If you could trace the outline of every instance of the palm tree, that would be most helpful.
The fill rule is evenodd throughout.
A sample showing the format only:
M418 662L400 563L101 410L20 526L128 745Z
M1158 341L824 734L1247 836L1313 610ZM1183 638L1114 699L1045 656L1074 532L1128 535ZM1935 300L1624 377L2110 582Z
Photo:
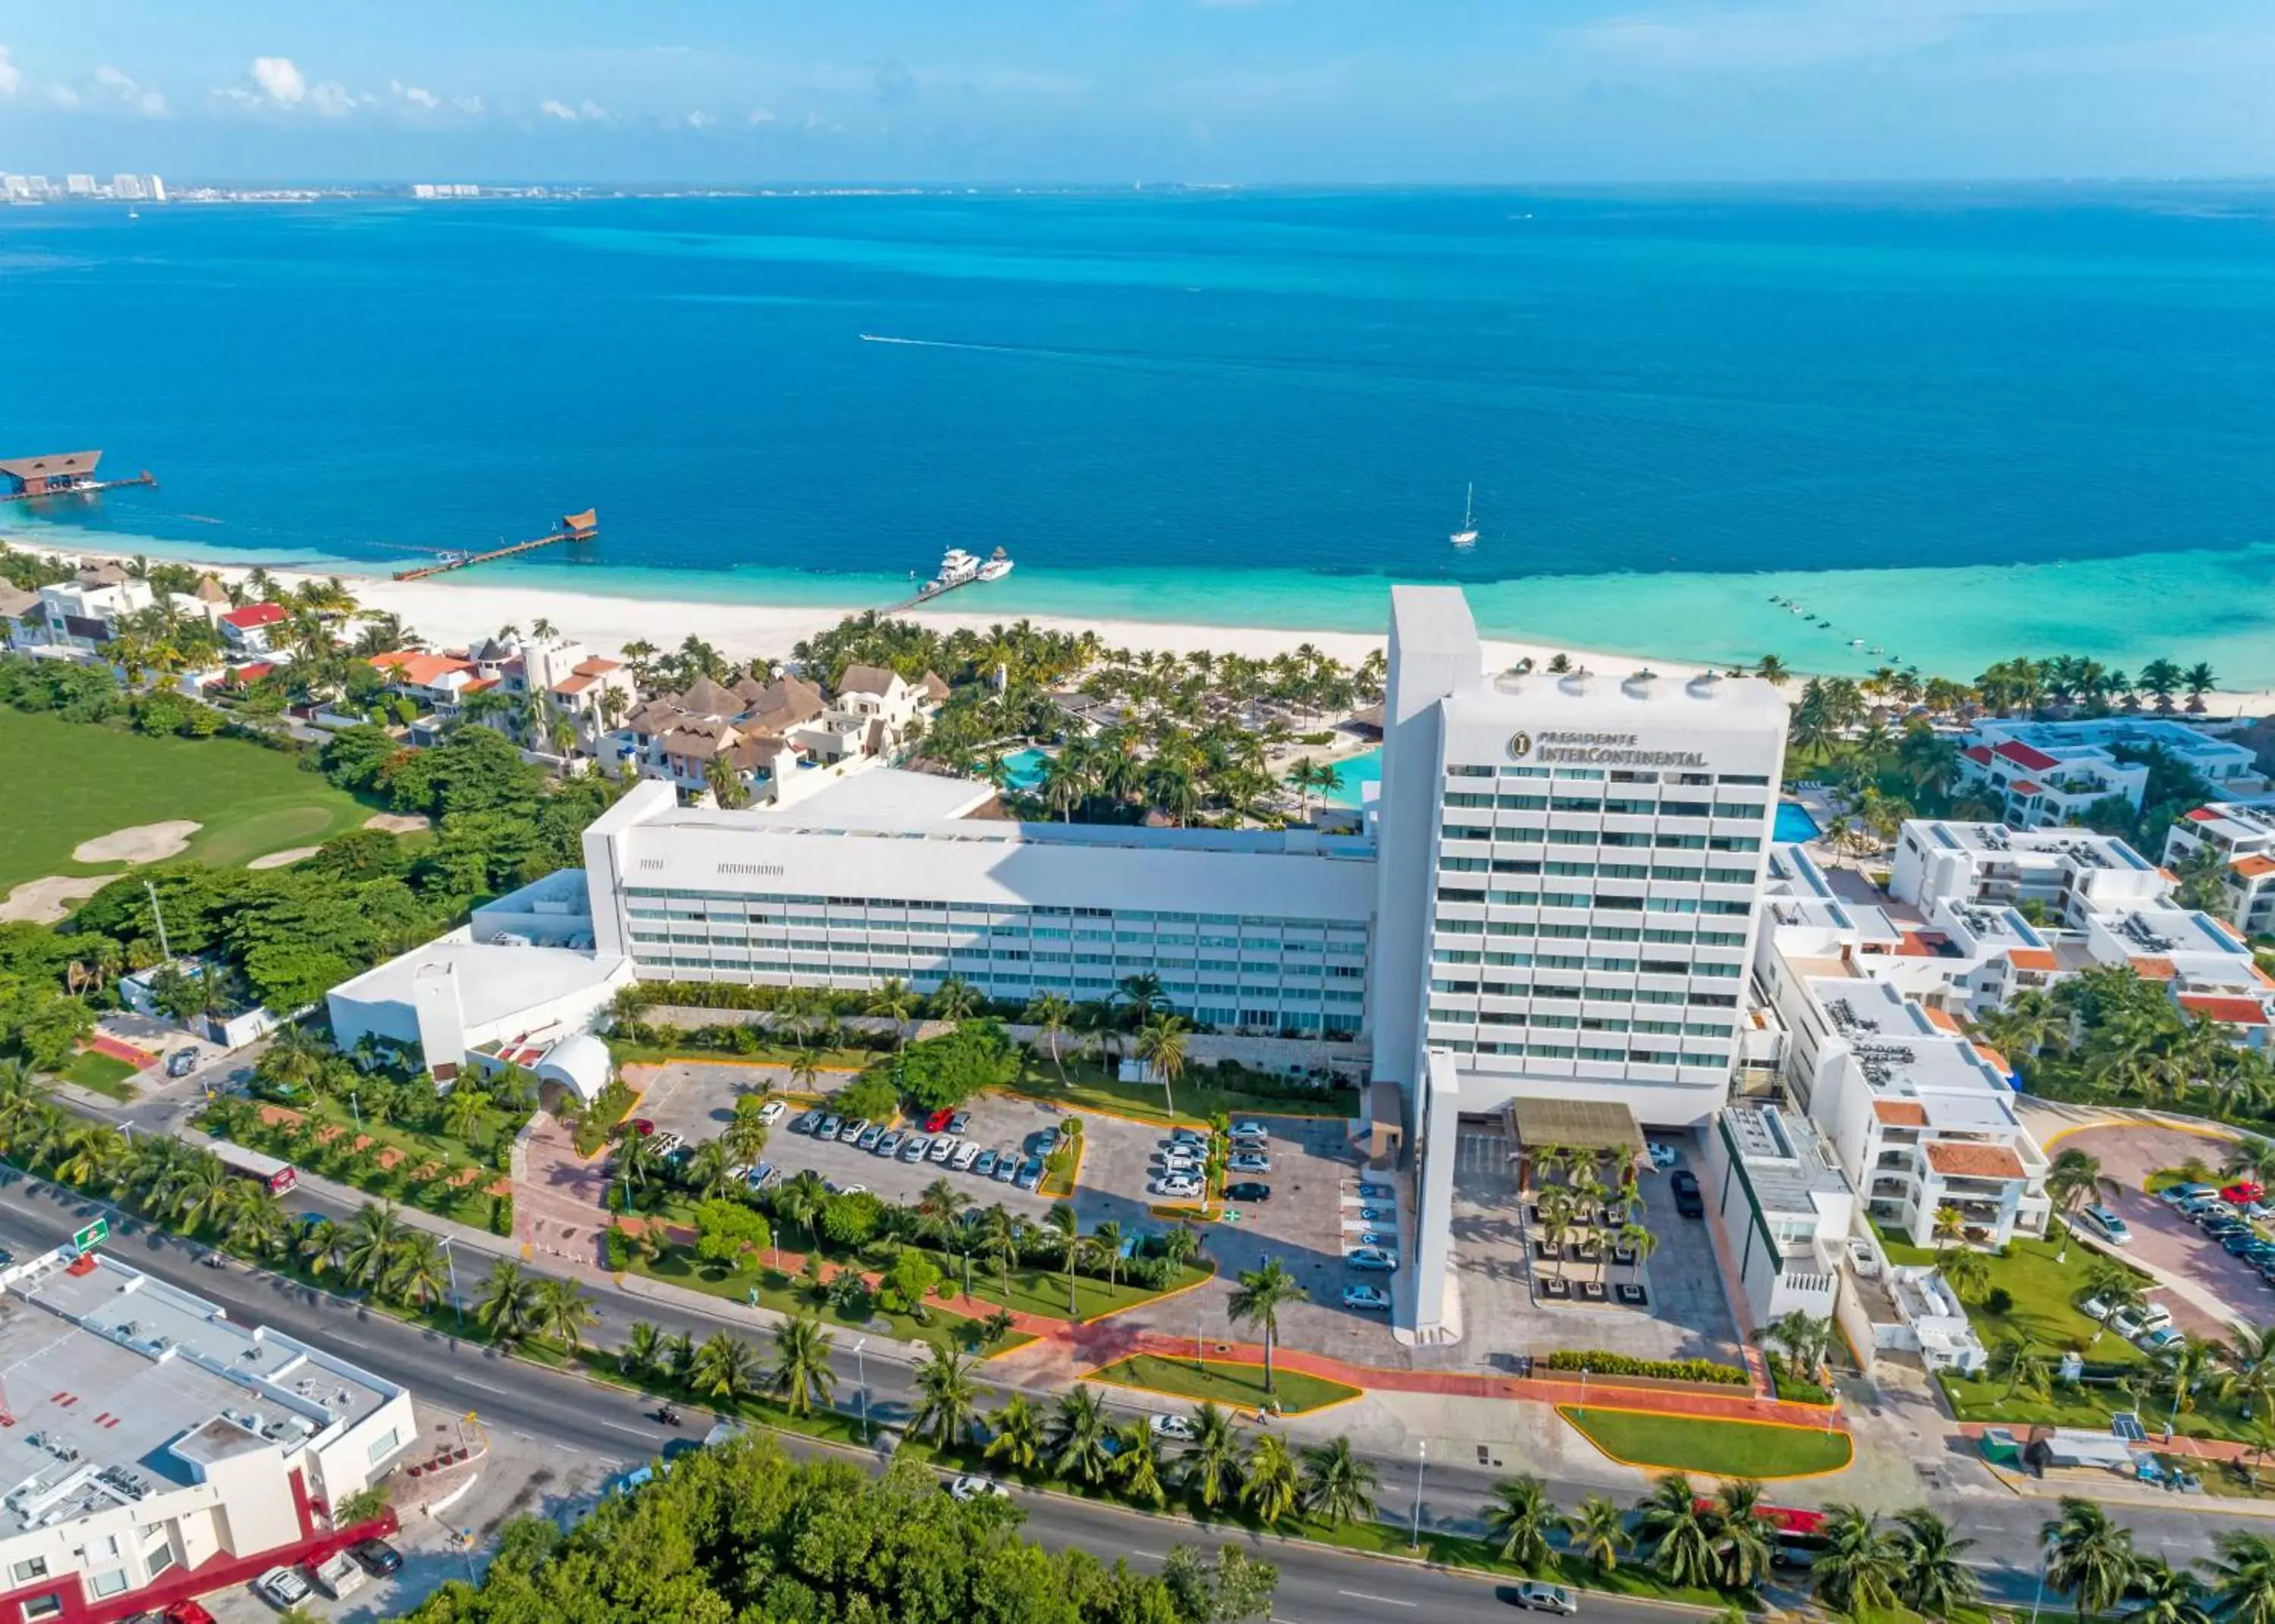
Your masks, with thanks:
M2140 1559L2127 1593L2135 1605L2125 1615L2128 1624L2210 1624L2203 1587L2194 1575L2184 1569L2174 1567L2161 1558L2150 1556Z
M681 1175L687 1186L708 1199L724 1196L738 1181L735 1173L736 1159L722 1137L701 1142L692 1148Z
M1298 1499L1303 1511L1334 1528L1349 1522L1372 1520L1375 1511L1374 1492L1379 1482L1375 1466L1354 1454L1348 1437L1339 1436L1328 1442L1309 1446L1302 1451L1302 1481Z
M582 1287L570 1280L548 1277L539 1284L533 1306L533 1331L556 1343L571 1356L583 1347L586 1331L598 1319L597 1311Z
M1955 1536L1948 1523L1929 1507L1922 1505L1897 1513L1894 1538L1901 1570L1894 1586L1899 1600L1924 1616L1948 1620L1957 1609L1971 1605L1980 1594L1979 1579L1963 1558L1976 1542Z
M449 1268L438 1237L421 1229L404 1234L389 1263L380 1283L384 1293L397 1301L424 1309L444 1298L449 1289Z
M930 1433L936 1447L947 1452L965 1437L977 1417L978 1386L973 1376L978 1363L948 1346L934 1347L928 1359L913 1372L921 1401L911 1418L907 1431L915 1437Z
M1527 1571L1539 1571L1553 1557L1552 1534L1568 1526L1568 1521L1548 1499L1545 1481L1534 1476L1518 1476L1501 1479L1493 1489L1494 1499L1483 1508L1483 1518L1492 1536L1498 1541L1500 1558Z
M1158 1508L1167 1499L1162 1479L1162 1461L1156 1436L1145 1420L1132 1420L1115 1433L1115 1449L1111 1471L1125 1499Z
M1621 1554L1629 1545L1626 1510L1607 1496L1597 1495L1585 1498L1569 1521L1572 1549L1576 1554L1593 1564L1601 1575L1615 1571Z
M621 1372L637 1379L652 1377L661 1371L666 1336L655 1324L643 1320L636 1320L629 1326L626 1341L618 1352L618 1365Z
M1113 1454L1108 1443L1113 1435L1111 1422L1099 1396L1085 1384L1079 1384L1059 1398L1046 1431L1052 1472L1056 1476L1094 1485L1104 1480L1112 1466Z
M1137 1053L1139 1058L1149 1064L1162 1082L1166 1111L1174 1122L1173 1086L1184 1069L1188 1031L1183 1022L1173 1014L1164 1014L1147 1019L1138 1034Z
M807 1167L783 1182L775 1192L774 1211L778 1217L806 1229L810 1245L818 1245L818 1233L813 1226L828 1196L826 1182L820 1172Z
M768 1376L768 1386L792 1416L805 1416L817 1397L828 1401L834 1392L836 1375L828 1358L835 1339L823 1330L817 1317L808 1312L785 1321L775 1329L775 1362Z
M943 979L927 1001L933 1016L945 1021L958 1022L969 1018L979 1006L979 996L971 984L956 977L951 976Z
M511 1348L535 1333L539 1322L540 1280L527 1274L518 1265L510 1260L501 1260L494 1265L485 1281L483 1295L476 1310L476 1318L501 1348Z
M452 1089L443 1103L441 1121L444 1133L470 1144L491 1104L490 1096L480 1089L459 1085Z
M2215 1558L2202 1564L2209 1578L2209 1613L2222 1624L2269 1624L2275 1620L2275 1539L2264 1533L2231 1530L2215 1536Z
M1237 1495L1241 1477L1241 1449L1238 1427L1231 1413L1206 1401L1192 1411L1193 1436L1178 1463L1177 1478L1205 1508L1211 1510Z
M2044 1398L2050 1388L2052 1370L2045 1355L2027 1333L2004 1341L1994 1352L1992 1362L1993 1374L2002 1371L2008 1378L2004 1397L2010 1400L2020 1391Z
M1718 1568L1713 1543L1714 1529L1711 1515L1702 1510L1697 1492L1688 1476L1678 1472L1661 1475L1638 1506L1638 1542L1648 1551L1650 1561L1659 1575L1674 1584L1711 1589Z
M2106 1613L2120 1600L2138 1566L2131 1531L2112 1522L2099 1503L2076 1497L2065 1497L2060 1501L2060 1515L2042 1524L2041 1543L2049 1548L2045 1579L2054 1589L2073 1595L2079 1624L2090 1614Z
M721 1330L693 1348L686 1360L684 1379L690 1390L714 1399L733 1400L759 1391L762 1377L759 1355L747 1341Z
M1880 1528L1878 1516L1851 1504L1831 1505L1820 1531L1825 1544L1810 1565L1818 1598L1830 1609L1851 1615L1891 1609L1896 1605L1896 1585L1903 1573L1901 1545Z
M1070 1320L1077 1318L1077 1271L1082 1250L1076 1214L1071 1205L1062 1203L1054 1205L1047 1214L1042 1227L1060 1237L1062 1253L1064 1262L1068 1295L1068 1317Z
M1980 1252L1967 1248L1956 1248L1938 1254L1938 1266L1954 1294L1963 1301L1974 1302L1983 1295L1990 1282L1989 1260Z
M1254 1438L1243 1465L1241 1500L1259 1521L1270 1526L1286 1518L1296 1503L1299 1489L1299 1477L1296 1462L1284 1439L1269 1431Z
M1060 1045L1069 1029L1075 1008L1066 998L1055 993L1044 993L1032 1001L1024 1012L1025 1022L1038 1028L1037 1036L1044 1042L1062 1085L1066 1081Z
M376 1287L385 1275L409 1228L397 1217L393 1205L377 1205L367 1204L351 1218L339 1248L344 1277L351 1284L367 1289Z
M886 978L869 995L865 1005L865 1013L871 1016L893 1021L896 1048L904 1047L908 1039L908 1023L918 1011L921 1001L910 985L900 978Z
M2045 1190L2065 1219L2056 1263L2066 1261L2067 1242L2076 1212L2090 1200L2097 1197L2105 1184L2097 1159L2085 1152L2075 1148L2060 1151L2051 1162L2045 1180Z
M1277 1339L1279 1310L1295 1303L1308 1300L1308 1293L1276 1257L1259 1268L1243 1272L1228 1304L1228 1316L1236 1325L1252 1324L1261 1326L1265 1357L1265 1391L1268 1396L1275 1394L1274 1356Z
M1122 1226L1116 1220L1104 1220L1094 1227L1089 1239L1093 1256L1106 1272L1109 1290L1117 1283L1119 1268L1122 1260L1122 1250L1128 1240Z
M1750 1588L1766 1575L1772 1559L1772 1527L1764 1506L1762 1484L1750 1479L1726 1480L1716 1492L1712 1510L1718 1585L1726 1590Z
M1137 1023L1142 1025L1163 1000L1163 983L1157 974L1145 972L1124 978L1117 985L1117 996L1126 1001Z
M1046 1443L1041 1412L1025 1394L1014 1391L1004 1407L990 1416L991 1437L984 1450L986 1459L1001 1462L1023 1474L1035 1470Z

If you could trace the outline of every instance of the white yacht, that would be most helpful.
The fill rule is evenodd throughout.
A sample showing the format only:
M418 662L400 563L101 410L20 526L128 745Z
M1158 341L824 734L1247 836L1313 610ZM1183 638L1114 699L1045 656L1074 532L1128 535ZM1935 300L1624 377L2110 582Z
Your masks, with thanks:
M994 548L990 558L978 568L976 579L982 582L998 581L1011 572L1015 563L1004 548L1000 546Z
M940 569L932 585L938 588L946 588L968 583L979 578L981 564L977 557L961 548L950 548L943 556Z
M1457 548L1468 548L1473 546L1478 539L1479 533L1474 524L1474 482L1469 485L1465 502L1465 512L1462 529L1450 535L1449 541Z

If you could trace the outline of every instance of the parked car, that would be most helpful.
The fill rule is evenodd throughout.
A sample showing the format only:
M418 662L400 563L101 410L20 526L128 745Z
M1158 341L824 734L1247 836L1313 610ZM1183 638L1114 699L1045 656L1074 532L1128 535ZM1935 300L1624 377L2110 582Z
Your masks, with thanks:
M763 1190L781 1177L781 1169L772 1164L761 1161L745 1175L745 1181L749 1188L754 1190Z
M992 1147L979 1150L972 1160L971 1170L984 1178L993 1176L996 1168L999 1152Z
M1271 1190L1269 1185L1258 1181L1243 1181L1226 1185L1224 1192L1225 1199L1240 1203L1261 1203L1270 1200Z
M1347 1254L1346 1262L1353 1267L1370 1270L1392 1271L1399 1265L1394 1254L1379 1248L1361 1247Z
M1686 1169L1678 1169L1671 1175L1670 1187L1678 1213L1684 1218L1701 1219L1704 1216L1704 1205L1697 1176Z
M311 1596L311 1586L294 1567L280 1565L265 1571L253 1583L253 1590L279 1611L287 1611L298 1606Z
M993 1176L997 1182L1012 1182L1017 1178L1020 1164L1019 1152L1005 1147L996 1152L997 1159Z
M194 1070L199 1061L199 1050L186 1047L176 1051L169 1057L166 1067L166 1074L170 1078L181 1078Z
M970 1114L968 1111L958 1110L954 1113L947 1126L947 1131L952 1135L960 1137L967 1133L970 1124Z
M166 1624L216 1624L211 1613L194 1599L184 1599L174 1603L166 1608L161 1616Z
M818 1111L809 1109L801 1113L789 1123L789 1131L795 1135L812 1134L822 1120Z
M1202 1187L1198 1179L1185 1177L1162 1177L1153 1184L1153 1192L1160 1196L1175 1198L1190 1198L1201 1195Z
M934 1137L927 1157L932 1162L939 1164L949 1164L961 1147L960 1143L954 1136L944 1134Z
M1030 1157L1017 1167L1015 1180L1016 1187L1024 1190L1033 1190L1038 1188L1045 1169L1045 1163L1040 1157Z
M931 1140L929 1137L920 1132L912 1132L907 1135L899 1151L902 1160L913 1164L922 1162L929 1153Z
M1272 1164L1269 1156L1258 1152L1244 1152L1229 1156L1227 1164L1228 1170L1237 1173L1269 1173Z
M2112 1306L2097 1296L2089 1296L2077 1304L2079 1312L2097 1322L2107 1321L2112 1312Z
M2144 1332L2137 1340L2138 1345L2151 1354L2159 1354L2173 1350L2187 1341L2186 1336L2174 1326L2162 1326Z
M824 1114L813 1129L814 1137L820 1139L833 1139L837 1137L843 1124L837 1115Z
M873 1152L881 1158L891 1159L897 1154L907 1136L901 1129L891 1129L882 1133L874 1144ZM867 1148L867 1140L865 1135L863 1144Z
M1341 1296L1343 1306L1357 1310L1374 1311L1387 1311L1393 1306L1388 1292L1379 1287L1363 1283L1355 1283L1343 1287Z
M981 1147L968 1141L958 1144L953 1152L950 1164L953 1170L962 1172L973 1170L976 1164L983 1153Z
M1009 1498L1009 1491L1001 1484L993 1479L975 1475L964 1475L955 1478L949 1485L949 1492L960 1501L970 1501L986 1498Z
M768 1099L757 1114L760 1122L771 1126L783 1115L787 1108L786 1101L777 1099Z
M2119 1245L2129 1244L2132 1239L2129 1229L2123 1219L2111 1208L2097 1204L2084 1208L2079 1216L2089 1228L2097 1232L2112 1243Z
M1182 1126L1173 1129L1169 1142L1178 1144L1188 1144L1205 1149L1210 1142L1212 1136L1206 1129Z
M1511 1598L1514 1605L1529 1609L1566 1615L1575 1614L1577 1610L1576 1594L1570 1587L1538 1582L1529 1581L1517 1583Z
M858 1149L874 1152L888 1137L896 1143L901 1136L896 1129L889 1130L880 1124L873 1124L864 1129L854 1142Z
M2158 1305L2147 1305L2143 1307L2124 1309L2111 1316L2105 1324L2109 1329L2129 1341L2136 1341L2147 1332L2169 1325L2172 1319L2169 1311Z
M1268 1138L1268 1129L1258 1121L1244 1120L1232 1124L1229 1132L1234 1139L1260 1139Z
M399 1571L403 1565L402 1554L384 1539L374 1537L359 1541L349 1547L349 1553L374 1576L384 1576Z
M1149 1417L1149 1430L1154 1437L1190 1442L1195 1436L1195 1429L1188 1418L1180 1415L1155 1415Z
M2245 1227L2239 1229L2232 1230L2222 1236L2219 1243L2223 1250L2232 1256L2241 1256L2267 1244L2252 1228Z
M2258 1202L2265 1193L2263 1184L2252 1180L2239 1180L2219 1190L2220 1198L2233 1205L2241 1207Z
M684 1146L684 1142L680 1135L673 1131L666 1130L646 1136L653 1149L660 1155L668 1156Z
M2194 1182L2181 1182L2168 1186L2159 1193L2158 1199L2169 1205L2179 1207L2215 1197L2218 1193L2214 1186Z
M955 1114L952 1108L944 1107L936 1110L927 1115L922 1125L925 1132L929 1135L936 1135L946 1130Z
M1654 1170L1663 1172L1671 1170L1675 1167L1678 1158L1673 1147L1662 1142L1651 1141L1647 1144L1648 1159Z

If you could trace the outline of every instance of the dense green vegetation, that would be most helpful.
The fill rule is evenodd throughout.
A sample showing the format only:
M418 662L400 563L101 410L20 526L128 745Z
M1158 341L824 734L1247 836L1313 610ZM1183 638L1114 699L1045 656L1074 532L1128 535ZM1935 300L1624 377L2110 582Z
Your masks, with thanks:
M1976 1029L2019 1070L2029 1091L2058 1099L2173 1107L2229 1121L2266 1120L2275 1109L2275 1067L2265 1052L2237 1045L2227 1027L2179 1008L2163 984L2144 980L2128 966L2097 966L2065 978L2050 993L2025 988L2005 1008L1979 1016Z
M71 853L82 842L130 827L182 819L202 824L188 842L188 860L232 865L274 850L319 843L359 825L375 809L299 767L294 756L240 737L153 736L125 725L80 725L55 714L27 712L9 703L7 675L24 662L0 659L0 779L22 791L0 849L0 894L25 880L49 874L96 874L120 865L78 863ZM75 673L91 668L46 662L49 669Z

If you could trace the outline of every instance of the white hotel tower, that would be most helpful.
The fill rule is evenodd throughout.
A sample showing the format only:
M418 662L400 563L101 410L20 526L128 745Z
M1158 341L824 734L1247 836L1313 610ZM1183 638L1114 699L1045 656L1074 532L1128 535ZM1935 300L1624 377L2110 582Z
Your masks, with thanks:
M1394 587L1378 835L1376 929L1370 999L1374 1076L1404 1087L1416 1160L1417 1249L1400 1317L1425 1336L1444 1324L1457 1115L1493 1114L1518 1096L1616 1100L1644 1123L1690 1127L1723 1107L1733 1072L1788 715L1773 686L1758 679L1576 673L1487 676L1466 599L1455 587Z
M986 784L878 768L830 785L783 808L683 809L670 784L639 784L586 830L586 870L476 912L472 936L425 950L487 998L527 980L528 942L557 949L548 964L586 960L595 1009L618 981L736 981L864 989L896 977L928 991L953 975L997 1000L1107 999L1125 977L1154 975L1178 1011L1222 1030L1350 1041L1384 1089L1369 1093L1369 1136L1386 1154L1392 1138L1410 1151L1416 1245L1396 1277L1401 1331L1434 1340L1455 1321L1446 1282L1458 1116L1495 1116L1517 1097L1594 1099L1625 1106L1642 1124L1689 1129L1722 1107L1733 1073L1788 718L1775 690L1758 680L1624 674L1490 676L1463 595L1453 587L1393 590L1383 768L1373 836L1005 821ZM390 988L414 984L415 954L334 991L335 1025L400 1037L425 1030Z

